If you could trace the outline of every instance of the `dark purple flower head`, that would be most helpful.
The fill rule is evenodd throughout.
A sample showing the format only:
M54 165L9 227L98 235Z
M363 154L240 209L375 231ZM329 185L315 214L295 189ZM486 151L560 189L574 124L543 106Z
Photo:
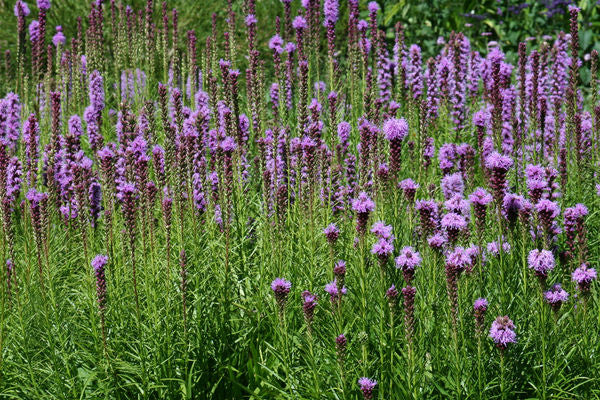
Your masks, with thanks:
M499 316L492 324L489 332L489 336L500 349L505 349L509 343L516 343L516 334L514 331L515 327L513 321L508 318L508 316Z
M441 225L444 230L448 236L448 240L453 244L458 238L459 233L464 230L467 226L467 222L463 216L453 212L444 215L441 220Z
M339 236L340 232L339 228L333 223L329 225L323 230L323 233L326 237L328 242L332 245L336 242Z
M486 127L489 123L489 121L491 117L490 112L485 109L478 111L474 113L473 118L473 124L477 127Z
M365 32L368 28L368 23L364 20L360 20L357 24L357 29L361 32Z
M398 186L402 191L403 189L404 194L407 199L408 200L412 202L414 200L414 196L419 187L420 187L418 183L409 178L402 180L398 185Z
M568 300L569 294L562 288L560 284L556 283L558 284L553 285L550 290L544 292L544 297L546 301L551 306L554 311L558 311L562 304Z
M39 32L39 21L37 20L32 20L32 22L30 23L28 28L30 36L30 41L35 44L38 40Z
M303 305L302 306L306 321L310 324L313 318L314 314L314 310L317 305L317 295L313 294L307 290L302 293Z
M346 273L346 265L345 261L341 260L338 260L335 264L333 270L335 276L338 277L344 277Z
M447 238L442 234L438 232L427 239L428 243L431 248L436 250L440 250L445 246L447 242Z
M462 247L457 247L446 256L446 264L452 268L455 272L461 272L467 268L472 264L472 260L467 251Z
M386 296L388 300L391 304L395 304L395 302L399 294L399 293L394 284L392 284L392 285L386 292Z
M534 249L529 252L528 259L528 264L529 268L533 269L538 276L542 277L546 277L549 271L554 270L555 262L554 257L551 251L547 250L542 250Z
M500 247L498 243L498 241L493 241L487 244L487 253L493 256L498 256L500 253L500 249L503 253L508 254L510 253L511 247L510 243L503 241L502 244L501 249Z
M276 34L270 40L268 45L271 50L275 50L279 53L281 52L284 44L284 42L280 35Z
M536 209L542 218L548 218L552 220L557 217L560 213L560 208L557 203L547 199L542 199L535 205Z
M383 132L386 139L390 141L397 140L403 140L408 134L408 124L404 118L399 119L395 118L390 118L384 122L383 127Z
M47 199L48 199L48 195L46 193L40 192L39 192L33 188L27 192L26 197L30 202L36 206L37 206L43 201Z
M343 121L338 124L337 129L338 136L339 140L342 145L347 145L350 136L351 130L351 126L348 122L344 121Z
M105 266L108 261L108 257L104 255L98 255L92 260L91 264L94 270L94 274L96 278L96 283L97 299L100 310L104 310L106 299L106 287L105 270Z
M365 400L369 400L373 398L373 391L377 384L377 381L370 379L366 377L362 377L358 379L358 383L363 394L363 396Z
M275 297L280 309L280 313L282 313L285 306L286 300L287 302L287 297L291 289L292 283L282 278L275 278L271 284L271 288L274 293Z
M572 280L577 283L580 290L585 293L589 292L590 288L591 282L597 278L597 273L594 268L590 268L585 264L581 264L581 266L575 270L572 274Z
M94 269L94 271L98 271L99 269L103 269L105 265L106 265L108 261L108 257L105 255L98 255L92 260L91 264Z
M223 139L223 140L220 145L221 150L226 153L230 153L234 151L235 150L237 146L233 137L228 136Z

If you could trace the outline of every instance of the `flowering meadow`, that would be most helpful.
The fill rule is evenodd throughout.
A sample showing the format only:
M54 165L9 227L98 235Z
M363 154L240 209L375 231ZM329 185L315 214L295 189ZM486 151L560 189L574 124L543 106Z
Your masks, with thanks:
M399 23L389 32L382 29L379 3L354 0L283 0L270 20L258 20L255 0L222 1L227 18L213 17L211 31L181 31L177 9L150 0L140 9L113 0L89 2L89 14L78 17L76 29L48 26L48 12L61 13L61 0L15 1L16 48L5 50L0 82L0 244L0 398L5 399L581 399L600 398L600 301L597 274L600 251L600 114L598 53L581 54L579 9L570 7L570 25L538 42L521 42L513 58L503 53L502 42L489 42L486 51L478 51L463 32L439 38L436 55L404 40L411 27Z

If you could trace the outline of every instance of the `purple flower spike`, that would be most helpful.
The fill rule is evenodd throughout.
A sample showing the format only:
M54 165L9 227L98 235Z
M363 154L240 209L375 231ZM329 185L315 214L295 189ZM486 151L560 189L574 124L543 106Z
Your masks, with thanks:
M368 221L369 215L375 208L375 203L371 199L365 192L361 192L356 199L352 199L352 206L353 210L357 213L357 231L362 237L366 232L366 226Z
M562 304L568 300L569 294L562 288L560 284L554 284L552 288L544 293L544 297L546 301L551 307L554 312L558 312Z
M572 280L577 283L580 291L584 293L588 293L590 291L590 287L593 280L597 279L597 271L593 268L588 268L587 264L583 264L572 273Z
M325 236L327 240L330 245L334 245L336 242L339 236L340 232L339 228L333 223L329 225L322 231Z
M93 268L96 279L96 284L98 305L101 311L105 308L106 296L105 264L106 265L108 261L108 257L104 255L98 255L92 260L91 264Z
M386 225L383 221L379 221L375 223L374 222L372 229L371 228L371 233L375 234L379 239L393 240L395 239L392 234L392 226L390 225Z
M485 315L489 305L487 299L483 298L478 298L474 303L473 308L475 320L476 329L476 333L479 335L483 333L483 330Z
M271 288L274 293L280 311L280 315L282 315L287 299L289 293L291 289L292 283L282 278L275 278L271 284Z
M545 280L549 272L554 268L555 264L554 256L551 251L547 250L542 250L534 249L529 252L528 259L528 264L529 268L533 269L535 273L540 279Z
M507 316L499 316L492 324L489 333L490 339L491 337L497 347L503 350L507 348L508 344L517 342L516 335L514 331L515 327L513 321Z
M373 398L373 391L377 384L377 381L369 379L370 378L365 377L361 377L358 381L359 386L365 400L369 400Z
M400 251L400 255L395 259L396 268L401 269L405 280L409 285L414 276L415 268L421 265L422 259L419 253L415 251L412 247L406 246Z
M37 0L37 6L39 10L48 10L50 7L50 0Z
M338 283L336 279L333 279L335 280L329 283L325 286L325 291L330 295L330 299L332 303L337 303L341 302L341 297L347 293L347 288L343 287L340 288Z
M306 322L309 327L313 319L315 309L317 305L317 296L307 290L302 293L303 302L303 306L302 306Z
M381 265L383 265L392 254L394 250L394 247L390 241L384 238L380 238L378 242L373 245L371 252L378 257Z
M398 186L402 190L407 201L412 205L414 202L415 194L419 187L419 184L413 181L413 180L409 178L400 182Z

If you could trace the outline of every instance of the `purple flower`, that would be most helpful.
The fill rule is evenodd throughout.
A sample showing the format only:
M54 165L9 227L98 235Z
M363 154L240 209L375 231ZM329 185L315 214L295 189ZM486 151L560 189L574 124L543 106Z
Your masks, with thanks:
M333 279L335 280L329 283L325 286L325 291L330 295L330 299L332 303L341 301L341 296L346 294L347 292L347 288L343 287L340 288L338 284L337 279Z
M560 308L562 304L568 300L569 294L562 288L560 284L554 284L552 288L544 293L544 297L553 310L553 311L557 312Z
M37 0L37 6L39 10L48 10L50 7L50 0Z
M471 203L479 205L484 206L488 205L493 199L492 197L485 189L481 188L477 188L470 196L469 194L469 199Z
M325 0L323 5L325 20L325 25L335 25L338 19L339 13L339 5L338 0Z
M436 233L428 238L428 243L431 248L436 250L440 250L445 246L447 242L447 238L442 234L440 233Z
M438 210L438 206L436 202L432 200L418 200L416 203L415 208L419 213L420 217L421 229L423 233L430 233L434 231L437 227Z
M366 377L362 377L358 379L358 383L363 394L363 396L365 400L369 400L373 398L373 391L377 384L377 381L370 379Z
M443 229L447 232L448 236L448 240L453 243L458 239L459 233L467 227L467 223L464 217L458 214L454 213L448 213L443 216L441 220L441 225Z
M301 30L306 29L307 25L306 20L301 16L297 16L293 21L292 25L294 29L299 30Z
M280 310L280 315L282 314L287 300L287 297L291 289L292 283L282 278L277 278L272 281L271 286L272 291L273 291Z
M412 204L414 202L414 198L416 193L416 190L420 187L418 183L414 182L412 179L408 178L401 181L398 186L401 190L403 190L405 198Z
M497 347L501 349L505 349L509 343L516 343L516 334L514 331L515 327L513 321L508 318L508 316L499 316L492 324L489 333L490 338L492 338Z
M56 29L57 33L53 36L52 41L55 47L57 47L60 45L64 45L66 41L66 38L62 31L62 26L56 26Z
M367 7L369 12L372 13L376 13L380 8L379 4L375 1L370 1L372 2L369 2Z
M39 21L37 20L33 20L29 25L28 29L29 31L30 37L30 41L35 44L38 40L39 32Z
M396 268L401 269L404 277L407 283L411 282L414 275L415 268L421 265L422 259L419 253L415 251L413 247L407 246L400 251L400 255L395 259Z
M30 10L26 2L25 2L21 0L17 0L14 7L14 15L18 17L19 13L19 7L21 8L21 12L24 17L29 16L30 12Z
M375 235L380 239L393 240L395 239L392 234L392 229L393 229L391 225L385 225L384 221L379 221L375 223L374 222L371 232Z
M591 282L597 278L597 273L594 268L590 268L585 264L581 264L581 266L575 270L572 274L572 280L577 283L580 291L586 293L590 291Z
M337 240L339 236L340 232L339 228L333 223L329 225L323 230L323 233L326 237L330 245L334 245Z
M456 173L444 176L441 181L441 185L443 193L445 199L449 199L457 195L462 197L464 192L464 184L461 173Z
M459 246L457 247L451 252L446 256L446 264L452 268L455 272L459 273L463 271L467 268L472 264L472 259L469 254L464 248Z
M551 251L547 250L542 250L534 249L529 252L528 259L528 265L539 277L543 278L547 277L548 272L552 270L555 266L555 262L554 257Z
M390 118L384 122L383 127L383 132L386 139L390 141L399 140L403 140L408 134L408 124L404 118L399 119L395 118Z
M257 21L256 17L254 14L250 14L246 16L245 21L246 26L250 27L251 26L256 25Z
M391 287L387 289L386 293L386 297L391 306L395 305L396 303L397 298L399 294L399 293L394 284L393 283Z
M375 204L371 198L364 192L360 192L358 197L352 200L352 206L353 210L357 213L357 232L362 236L366 231L366 225L369 217L369 213L375 209Z
M380 238L372 247L371 253L377 256L382 262L386 261L389 256L394 252L394 248L391 242L384 238Z
M271 50L275 50L279 53L283 51L283 48L284 42L280 35L276 34L270 40L268 45Z
M91 262L94 272L96 279L97 299L100 310L104 310L106 299L106 289L105 270L105 266L108 261L108 257L104 255L97 255Z
M302 294L303 302L303 306L302 306L304 314L306 320L309 325L312 321L314 314L314 310L317 305L317 295L313 294L306 289Z

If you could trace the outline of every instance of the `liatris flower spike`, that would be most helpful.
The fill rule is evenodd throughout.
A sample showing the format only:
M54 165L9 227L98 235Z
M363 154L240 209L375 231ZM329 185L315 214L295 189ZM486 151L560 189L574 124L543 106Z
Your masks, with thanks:
M329 244L333 246L336 242L339 236L340 232L339 228L333 223L329 225L322 231L325 236Z
M586 264L582 264L580 267L575 270L572 274L572 278L574 282L576 282L580 291L585 294L589 293L592 281L597 278L597 271L593 268L589 268Z
M499 316L492 324L489 333L490 338L491 338L499 349L505 350L510 343L516 343L517 339L515 331L515 326L512 320L507 316Z
M544 297L555 313L558 312L563 303L568 300L569 294L562 288L560 284L554 284L552 288L544 293Z
M271 288L273 292L279 308L280 315L282 315L284 310L288 295L291 289L292 283L282 278L275 278L271 284Z
M377 384L377 381L369 379L370 378L365 377L361 377L358 381L359 386L365 400L369 400L373 398L373 391Z
M422 260L420 254L411 247L407 246L400 251L400 255L395 259L396 268L401 269L402 273L407 284L410 284L414 276L415 268L421 265Z
M485 316L486 312L488 308L488 303L487 299L483 298L478 298L474 303L473 307L475 322L476 329L476 333L479 335L483 333Z

